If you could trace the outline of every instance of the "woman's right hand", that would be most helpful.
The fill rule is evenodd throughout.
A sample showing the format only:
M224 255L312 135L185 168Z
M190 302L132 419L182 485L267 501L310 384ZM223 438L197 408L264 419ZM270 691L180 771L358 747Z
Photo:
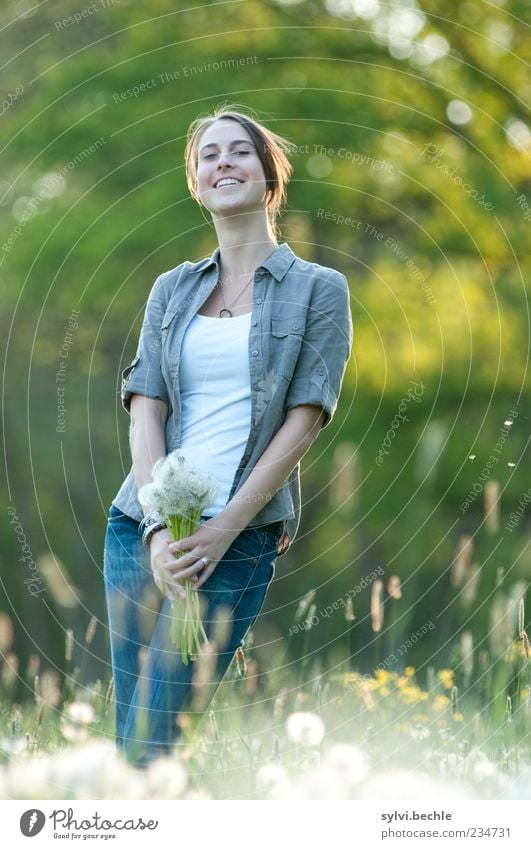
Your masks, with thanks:
M167 567L171 566L175 568L177 561L168 547L169 543L173 542L173 538L168 528L163 528L152 535L150 542L150 551L151 569L153 573L155 583L162 594L166 596L173 602L175 599L175 593L179 593L183 598L185 595L185 589L174 579L173 572Z

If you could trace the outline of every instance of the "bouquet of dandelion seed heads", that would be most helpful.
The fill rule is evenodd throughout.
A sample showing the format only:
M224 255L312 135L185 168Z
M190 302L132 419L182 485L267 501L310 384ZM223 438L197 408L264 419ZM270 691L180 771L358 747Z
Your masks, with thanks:
M153 481L140 488L138 498L151 506L154 514L166 523L175 541L189 536L195 531L203 509L216 498L217 488L216 480L210 475L198 473L190 464L184 451L177 449L155 463L152 470ZM196 659L201 650L200 638L207 640L201 617L198 591L193 590L191 579L185 579L184 586L186 594L183 599L179 593L172 604L172 617L171 634L174 645L180 649L182 662L187 666L189 659ZM185 552L177 552L175 556L181 557Z

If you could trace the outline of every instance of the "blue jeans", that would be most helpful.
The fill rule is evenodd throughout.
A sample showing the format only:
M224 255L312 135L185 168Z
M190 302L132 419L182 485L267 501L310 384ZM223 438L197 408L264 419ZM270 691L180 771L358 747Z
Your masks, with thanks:
M217 652L212 658L206 682L204 673L199 675L202 659L184 664L170 637L171 602L161 595L154 582L149 552L143 545L138 530L140 524L111 504L104 544L104 581L110 634L111 654L115 693L116 745L130 762L142 767L161 754L169 754L181 734L178 715L194 707L193 694L200 694L200 713L204 710L214 694L244 636L259 614L269 585L274 576L277 544L282 531L281 521L259 528L247 528L240 533L198 592L201 600L203 624L208 637L214 639Z

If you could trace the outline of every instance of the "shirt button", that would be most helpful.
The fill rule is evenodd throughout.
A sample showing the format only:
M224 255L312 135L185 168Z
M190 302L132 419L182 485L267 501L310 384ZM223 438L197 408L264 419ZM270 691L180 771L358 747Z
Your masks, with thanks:
M298 323L294 323L292 326L293 331L294 330L298 330L299 329L299 325Z
M252 322L252 326L255 327L253 326L257 326L258 323L256 320Z
M325 374L326 370L324 367L319 367L317 370L320 375Z
M258 298L256 302L257 304L261 304L262 303L262 299L260 298Z
M258 356L258 351L256 350L253 350L251 353L253 357Z

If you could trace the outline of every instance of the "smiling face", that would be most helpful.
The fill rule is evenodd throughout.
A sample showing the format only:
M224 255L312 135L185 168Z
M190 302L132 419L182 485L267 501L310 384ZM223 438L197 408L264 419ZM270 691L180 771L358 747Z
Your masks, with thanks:
M249 211L266 207L266 180L263 167L253 140L247 130L236 121L229 119L219 119L209 126L202 135L198 145L197 172L197 194L201 203L213 214L221 214L227 212Z

